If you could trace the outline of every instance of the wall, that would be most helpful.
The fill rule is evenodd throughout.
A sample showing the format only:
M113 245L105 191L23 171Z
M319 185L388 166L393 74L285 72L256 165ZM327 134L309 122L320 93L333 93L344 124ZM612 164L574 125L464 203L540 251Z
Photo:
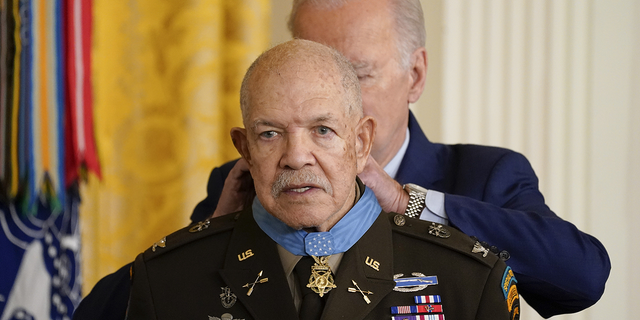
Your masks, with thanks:
M559 215L601 240L610 253L613 267L604 296L595 306L578 314L563 316L557 319L631 319L631 307L638 299L638 276L631 271L638 261L638 254L631 245L631 238L639 225L632 209L637 207L639 160L638 128L640 124L638 91L639 39L638 25L640 5L638 1L575 1L563 0L531 1L504 1L447 0L442 7L442 62L442 66L442 141L450 143L476 143L507 147L522 152L528 157L540 178L540 186L551 208ZM540 319L531 309L524 308L522 319ZM425 11L429 11L430 1L425 1Z

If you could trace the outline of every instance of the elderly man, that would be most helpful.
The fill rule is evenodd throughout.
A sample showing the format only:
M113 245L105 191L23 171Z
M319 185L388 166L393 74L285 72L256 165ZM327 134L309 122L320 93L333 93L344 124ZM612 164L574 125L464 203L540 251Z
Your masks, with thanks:
M419 315L436 319L517 319L519 315L518 296L512 272L499 258L459 231L392 213L382 212L374 194L355 177L363 170L373 143L375 121L362 113L358 78L347 60L335 50L307 40L293 40L264 52L249 69L242 84L241 103L245 129L234 128L231 133L235 146L248 165L257 193L252 205L239 213L205 221L170 235L138 257L134 263L132 289L127 317L133 319L299 319L368 319L408 319Z
M503 258L517 275L521 295L543 317L579 311L595 303L601 297L610 269L610 262L605 249L599 241L560 218L547 207L539 190L537 177L525 157L510 150L472 145L446 145L429 142L407 105L417 100L423 91L427 65L423 15L419 0L307 0L295 0L289 23L293 36L327 44L337 49L349 59L355 68L361 84L364 114L375 117L378 124L370 159L360 177L374 192L383 208L390 212L399 212L454 226L469 235L475 236ZM212 170L207 190L209 195L195 209L191 218L194 223L206 219L214 212L219 215L233 212L243 208L243 201L237 201L252 193L252 188L247 188L247 163L241 159ZM104 278L81 305L76 319L95 319L98 313L106 319L118 319L125 311L130 268L126 266L117 272Z

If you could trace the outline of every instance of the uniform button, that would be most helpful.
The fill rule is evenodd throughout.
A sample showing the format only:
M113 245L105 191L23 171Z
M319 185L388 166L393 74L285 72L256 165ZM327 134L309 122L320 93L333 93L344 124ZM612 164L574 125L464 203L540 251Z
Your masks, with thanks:
M402 215L395 215L394 218L394 223L398 226L404 226L406 222L406 220L404 216Z
M508 251L504 250L500 252L499 255L498 255L501 260L506 261L510 258L510 253L509 255Z

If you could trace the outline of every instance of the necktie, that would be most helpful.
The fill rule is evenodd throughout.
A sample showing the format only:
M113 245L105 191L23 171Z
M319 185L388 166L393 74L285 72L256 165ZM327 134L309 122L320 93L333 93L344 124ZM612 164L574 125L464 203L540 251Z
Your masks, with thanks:
M303 256L297 264L294 270L298 279L302 300L299 315L300 320L316 320L320 319L324 308L325 300L327 296L321 297L306 286L309 282L311 275L311 268L314 264L314 259L310 256Z

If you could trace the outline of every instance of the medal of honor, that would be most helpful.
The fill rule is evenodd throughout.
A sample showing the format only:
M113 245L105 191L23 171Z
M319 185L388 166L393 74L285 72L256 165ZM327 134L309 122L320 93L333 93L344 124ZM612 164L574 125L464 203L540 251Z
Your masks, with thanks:
M332 274L331 269L328 263L329 256L318 257L314 256L315 264L311 268L311 274L309 282L306 286L316 293L321 297L332 289L336 287Z

